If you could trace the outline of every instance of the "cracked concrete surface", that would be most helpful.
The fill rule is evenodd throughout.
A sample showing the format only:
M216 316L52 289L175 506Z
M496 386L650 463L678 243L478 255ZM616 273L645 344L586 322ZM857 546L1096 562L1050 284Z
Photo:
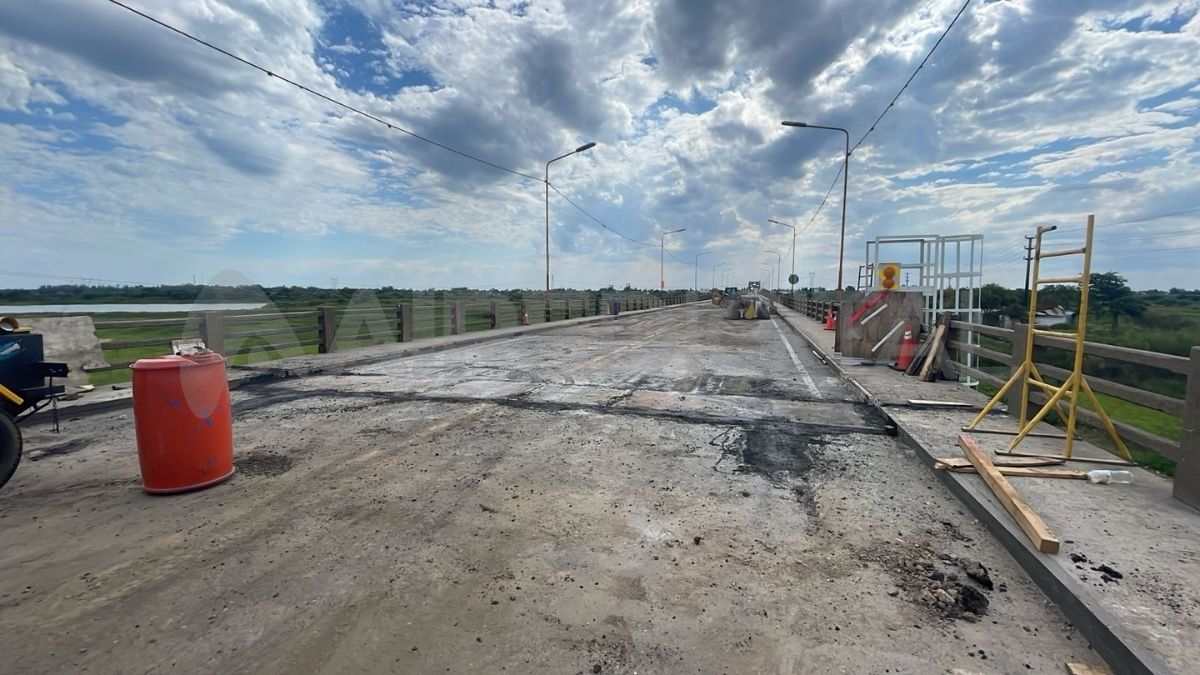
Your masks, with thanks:
M815 359L791 331L770 321L725 321L719 308L692 306L374 364L353 372L254 385L234 392L237 476L218 487L178 497L151 497L140 493L131 417L121 412L67 422L62 436L40 426L28 430L31 459L0 496L0 650L12 672L349 672L1060 672L1065 661L1099 662L1009 557L857 399L854 391ZM964 614L928 599L967 563L982 562L997 585L985 615Z

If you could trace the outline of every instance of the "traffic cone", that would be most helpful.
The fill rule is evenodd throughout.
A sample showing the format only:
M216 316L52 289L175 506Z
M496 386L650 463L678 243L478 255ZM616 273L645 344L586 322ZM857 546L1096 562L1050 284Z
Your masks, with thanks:
M526 326L530 325L529 316L527 312L526 312L522 314L521 325Z
M837 324L837 319L832 309L827 310L827 317L824 326L824 330L836 330Z
M901 371L906 371L913 361L917 350L918 343L912 333L910 324L906 324L899 354L894 369Z

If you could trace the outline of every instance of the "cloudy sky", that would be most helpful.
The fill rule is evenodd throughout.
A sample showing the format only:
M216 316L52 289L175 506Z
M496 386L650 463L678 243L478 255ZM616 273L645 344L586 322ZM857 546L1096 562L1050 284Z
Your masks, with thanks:
M841 167L840 133L781 127L783 118L847 127L856 143L961 7L961 0L573 0L563 1L263 0L127 0L129 4L274 71L419 134L524 173L540 176L547 160L592 140L598 147L552 165L551 184L626 239L611 233L551 192L551 251L555 286L658 285L660 232L688 228L668 237L667 286L690 287L697 253L702 288L719 262L740 281L765 276L764 261L789 254L792 232L767 218L808 225L799 237L795 266L803 284L834 285L841 187L814 220L814 212ZM543 185L435 148L348 112L188 41L104 0L0 2L0 287L47 283L33 273L151 283L185 282L233 269L260 283L359 286L540 288L544 282ZM1023 283L1022 236L1043 223L1059 224L1058 243L1076 243L1087 213L1097 214L1095 269L1121 271L1136 288L1200 287L1195 270L1200 259L1200 2L976 0L899 102L851 157L846 283L854 283L866 240L886 234L983 234L985 279L1015 286Z

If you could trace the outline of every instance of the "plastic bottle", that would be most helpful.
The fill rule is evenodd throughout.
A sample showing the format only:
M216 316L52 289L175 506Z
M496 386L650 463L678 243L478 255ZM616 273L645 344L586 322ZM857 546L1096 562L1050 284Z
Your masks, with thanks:
M1087 475L1089 480L1093 483L1105 484L1112 483L1131 483L1133 477L1131 472L1124 470L1091 470Z

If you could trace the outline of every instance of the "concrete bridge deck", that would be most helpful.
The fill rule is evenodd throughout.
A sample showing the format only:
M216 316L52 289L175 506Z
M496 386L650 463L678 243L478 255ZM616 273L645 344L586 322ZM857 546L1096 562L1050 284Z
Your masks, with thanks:
M67 421L62 435L36 425L27 436L30 459L0 496L0 649L11 672L632 672L1060 672L1065 662L1100 661L998 543L902 444L884 433L884 421L782 321L726 321L717 307L690 305L353 366L338 373L251 383L234 392L237 476L207 491L165 498L141 494L130 412L113 411ZM990 601L982 617L950 601L956 593ZM967 577L986 566L993 591Z

